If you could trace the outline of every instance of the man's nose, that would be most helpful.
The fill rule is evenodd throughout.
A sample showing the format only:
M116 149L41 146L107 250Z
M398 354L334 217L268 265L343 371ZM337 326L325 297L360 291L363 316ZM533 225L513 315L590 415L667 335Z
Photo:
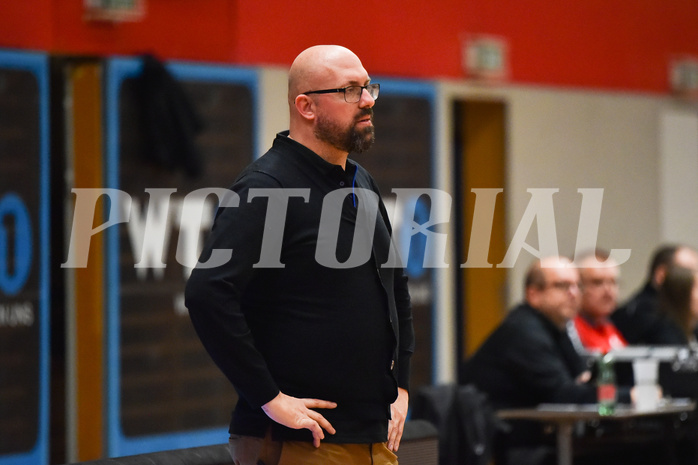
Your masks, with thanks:
M363 88L362 90L361 97L359 102L359 106L363 108L366 107L370 108L374 106L375 102L375 100L370 94L367 89Z

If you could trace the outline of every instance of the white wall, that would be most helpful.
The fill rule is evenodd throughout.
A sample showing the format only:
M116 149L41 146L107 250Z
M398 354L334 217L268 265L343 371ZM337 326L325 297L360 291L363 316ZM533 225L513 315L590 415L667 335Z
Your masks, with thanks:
M512 233L528 203L526 189L533 187L552 187L561 189L555 199L556 222L560 252L570 256L574 255L581 204L580 188L602 188L604 193L597 246L608 249L631 249L631 257L622 267L621 296L628 296L643 280L649 255L659 241L659 182L657 174L658 139L657 123L663 99L638 95L529 89L521 89L510 92L511 101L509 182L510 218L509 228ZM516 266L511 277L512 296L521 296L521 284L525 266Z
M698 115L694 106L680 105L673 105L661 111L659 128L660 148L659 152L660 216L660 233L663 240L686 243L694 247L698 247L698 212L697 208L698 196Z
M691 124L696 124L697 105L681 105L683 127L665 133L664 151L660 148L662 125L672 127L676 123L661 118L677 106L671 97L623 93L527 87L507 88L469 85L464 83L447 82L442 85L443 106L455 100L479 99L503 101L507 106L507 185L505 191L508 214L507 234L510 242L531 199L527 189L552 188L560 190L553 196L557 239L560 253L570 256L574 255L583 195L577 189L604 189L597 246L608 249L630 249L630 258L622 267L621 297L625 298L643 283L650 254L660 242L667 240L686 240L696 237L698 218L693 214L698 196L698 161L696 157L698 135L689 136ZM523 250L509 274L508 293L510 305L521 299L525 269L535 257ZM535 225L525 241L540 251ZM453 127L447 126L440 130L440 136L446 142L453 140ZM666 139L674 139L678 131L683 139L680 144L667 144ZM675 202L676 192L682 192L683 203ZM449 148L440 156L451 157L454 150ZM662 207L662 202L671 204L672 212ZM677 155L677 145L685 151ZM667 174L661 178L661 166ZM686 122L685 113L692 115Z
M287 69L279 68L264 68L260 70L259 89L260 106L258 122L260 127L257 133L257 157L263 155L270 147L277 133L289 129L289 107L287 101Z

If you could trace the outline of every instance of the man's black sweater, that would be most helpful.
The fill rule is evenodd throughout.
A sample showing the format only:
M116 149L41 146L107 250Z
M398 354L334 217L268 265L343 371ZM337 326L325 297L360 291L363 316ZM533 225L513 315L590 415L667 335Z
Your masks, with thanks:
M281 133L265 155L245 169L230 189L240 198L237 206L219 209L214 226L204 248L200 262L205 263L216 249L232 250L232 257L220 267L196 266L186 286L186 302L192 322L209 354L241 394L231 422L231 433L262 436L270 421L260 408L280 392L296 397L315 398L337 402L337 409L321 411L337 430L336 436L326 435L326 442L385 442L390 405L396 398L398 386L408 388L410 356L413 350L414 338L406 279L402 269L380 266L389 260L391 229L381 200L371 218L363 218L372 197L379 199L376 184L363 168L349 160L345 170L326 161ZM333 224L329 218L336 210L322 211L326 195L343 188L338 230L327 240L318 237L321 227ZM293 430L273 424L276 438L312 440L308 430ZM359 255L362 242L370 248L364 260L352 266L342 266ZM281 245L264 242L264 237L280 237L283 228ZM268 218L267 211L276 211L275 216Z

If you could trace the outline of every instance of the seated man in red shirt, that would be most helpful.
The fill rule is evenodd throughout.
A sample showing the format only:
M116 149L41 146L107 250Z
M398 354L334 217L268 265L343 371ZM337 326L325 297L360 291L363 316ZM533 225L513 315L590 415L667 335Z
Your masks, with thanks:
M609 316L617 309L619 266L605 251L597 250L592 253L586 255L578 261L581 289L581 305L579 313L574 320L574 325L585 350L589 352L598 352L605 353L613 349L625 347L627 343L619 331L611 321Z

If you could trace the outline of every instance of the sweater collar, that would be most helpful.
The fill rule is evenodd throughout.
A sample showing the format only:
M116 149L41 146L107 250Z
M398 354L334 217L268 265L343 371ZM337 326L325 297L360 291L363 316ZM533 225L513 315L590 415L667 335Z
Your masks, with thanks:
M352 177L358 168L356 163L352 159L347 159L345 171L341 166L330 163L302 144L289 137L289 130L277 133L275 143L289 147L305 161L319 171L322 175L343 178L347 176Z

